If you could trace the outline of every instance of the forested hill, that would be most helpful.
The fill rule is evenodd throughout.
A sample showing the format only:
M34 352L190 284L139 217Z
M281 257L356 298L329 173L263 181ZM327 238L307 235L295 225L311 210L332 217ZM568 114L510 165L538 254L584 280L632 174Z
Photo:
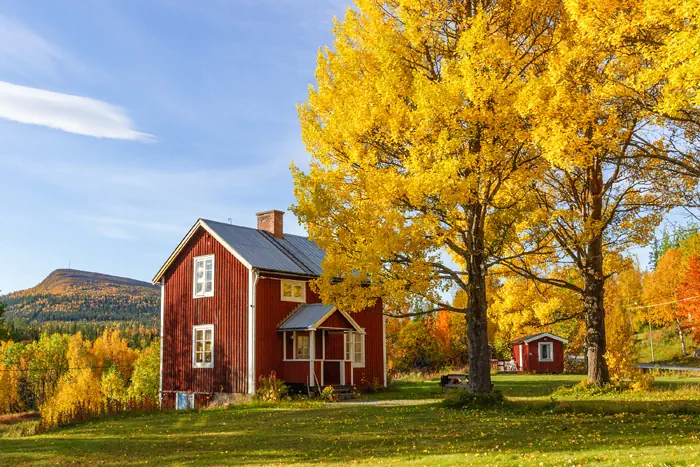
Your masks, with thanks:
M7 318L22 318L30 323L39 323L61 321L137 321L145 323L152 323L159 317L160 292L158 287L143 281L97 273L68 269L59 269L54 271L35 287L10 294L1 298L7 305Z

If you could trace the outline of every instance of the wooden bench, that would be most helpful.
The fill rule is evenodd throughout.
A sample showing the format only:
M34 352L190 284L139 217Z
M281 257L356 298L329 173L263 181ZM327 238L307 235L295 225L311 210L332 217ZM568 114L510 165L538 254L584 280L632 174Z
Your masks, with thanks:
M447 389L466 389L468 386L468 376L465 374L447 374L447 375L441 375L439 384L443 392Z

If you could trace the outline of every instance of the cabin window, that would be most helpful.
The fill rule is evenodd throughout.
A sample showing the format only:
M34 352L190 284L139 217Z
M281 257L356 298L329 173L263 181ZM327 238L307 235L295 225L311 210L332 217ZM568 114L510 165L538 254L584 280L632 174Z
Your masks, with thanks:
M293 302L306 303L305 290L306 292L305 282L295 281L281 280L281 301L289 301Z
M295 348L296 352L295 359L310 359L310 336L297 334L295 338Z
M538 356L540 362L553 362L553 343L549 342L540 342L538 345Z
M214 295L214 255L194 257L194 297L210 297Z
M193 327L193 367L198 368L213 368L214 364L214 325L199 325Z
M354 367L365 367L365 335L358 332L351 332L345 335L345 360L349 360L353 362Z

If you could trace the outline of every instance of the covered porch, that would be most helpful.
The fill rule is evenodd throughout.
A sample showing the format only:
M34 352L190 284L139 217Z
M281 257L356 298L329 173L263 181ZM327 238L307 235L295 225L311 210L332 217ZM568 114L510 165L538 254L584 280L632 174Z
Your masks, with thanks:
M283 338L283 346L282 378L286 383L301 384L314 387L354 385L352 356L354 342L362 342L364 331L347 313L340 311L333 305L313 304L303 304L296 309L277 327Z

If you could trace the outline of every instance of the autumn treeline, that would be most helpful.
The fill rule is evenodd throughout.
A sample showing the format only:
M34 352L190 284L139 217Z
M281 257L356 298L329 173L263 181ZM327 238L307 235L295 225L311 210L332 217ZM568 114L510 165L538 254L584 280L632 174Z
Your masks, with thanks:
M133 348L119 330L106 330L94 340L85 339L80 332L72 335L62 334L42 335L38 340L26 343L9 341L0 343L0 413L20 412L39 409L41 416L41 427L49 427L116 410L157 407L159 384L159 344L157 340L143 348Z

